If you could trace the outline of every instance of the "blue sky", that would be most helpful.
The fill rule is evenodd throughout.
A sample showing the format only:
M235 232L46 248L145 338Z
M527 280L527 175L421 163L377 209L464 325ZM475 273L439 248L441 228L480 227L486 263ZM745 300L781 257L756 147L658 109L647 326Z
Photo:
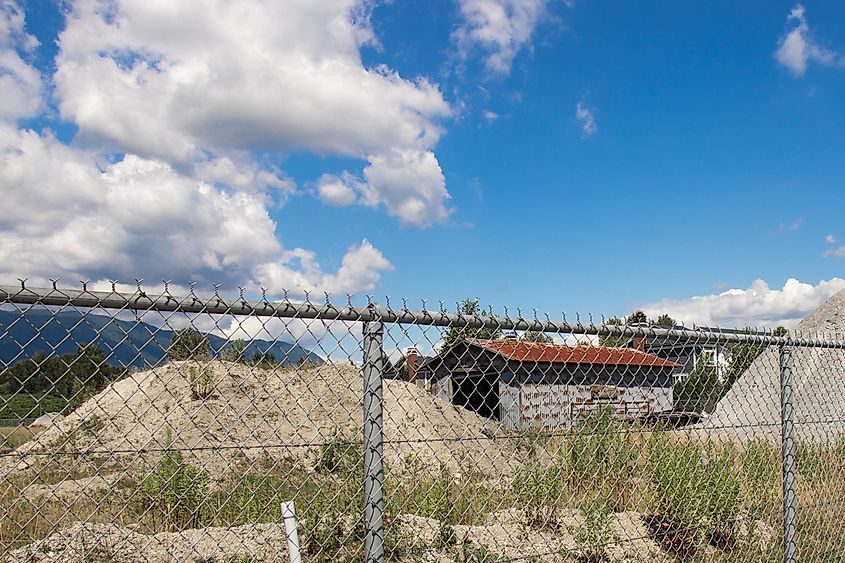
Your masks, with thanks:
M547 311L622 314L641 306L699 322L770 324L798 319L845 285L839 278L845 258L842 179L845 173L845 7L836 2L660 3L530 0L461 0L366 2L339 0L316 9L282 1L265 13L254 3L238 27L231 12L196 2L205 17L190 25L164 2L115 1L108 14L97 1L5 1L6 29L0 47L40 75L37 84L20 69L4 69L23 96L4 116L7 169L24 172L0 174L0 187L17 207L0 218L0 236L7 240L3 276L170 279L301 290L363 293L447 301L476 295L485 303ZM34 219L21 220L31 200L78 217L49 232Z

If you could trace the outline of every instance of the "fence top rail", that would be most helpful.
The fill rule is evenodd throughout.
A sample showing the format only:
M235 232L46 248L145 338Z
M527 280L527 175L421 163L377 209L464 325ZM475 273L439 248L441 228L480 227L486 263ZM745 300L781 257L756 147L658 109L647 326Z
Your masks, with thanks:
M248 300L242 296L236 299L226 299L217 293L209 298L192 293L176 297L166 290L157 294L139 289L133 293L79 289L29 287L22 284L18 286L0 285L0 303L123 310L286 318L315 319L330 321L375 322L424 326L480 328L565 334L617 337L661 337L710 343L748 343L762 345L792 346L837 349L845 349L845 341L802 337L792 335L778 336L763 332L747 332L715 327L668 327L586 323L534 318L488 315L469 315L444 311L396 309L389 306L381 307L372 301L365 307L346 306L338 307L327 301L321 304L307 300L300 302L288 300Z

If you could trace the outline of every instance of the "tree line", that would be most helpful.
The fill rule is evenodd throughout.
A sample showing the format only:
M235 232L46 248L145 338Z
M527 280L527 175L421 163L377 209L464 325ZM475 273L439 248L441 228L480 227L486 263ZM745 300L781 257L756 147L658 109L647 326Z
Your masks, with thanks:
M0 372L0 418L21 418L36 417L46 412L67 412L101 391L109 384L124 376L126 370L109 364L101 348L95 345L80 345L75 352L48 356L44 351L38 350L29 358L21 360Z

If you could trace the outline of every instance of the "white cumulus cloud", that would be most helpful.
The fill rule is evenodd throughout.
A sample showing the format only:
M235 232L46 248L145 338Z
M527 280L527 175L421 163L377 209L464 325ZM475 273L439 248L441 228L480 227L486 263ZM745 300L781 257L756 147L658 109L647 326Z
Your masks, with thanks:
M377 198L404 224L426 226L444 218L443 205L448 196L444 179L434 188L426 168L418 178L416 161L437 159L432 151L443 131L439 121L453 113L437 86L425 78L409 79L384 66L366 67L361 60L360 48L377 42L368 24L368 0L342 0L277 2L182 0L73 0L60 40L55 80L61 116L78 124L80 140L104 148L160 159L180 168L208 157L226 157L234 151L279 154L301 151L358 158L376 169L398 152L412 156L402 184L371 184ZM402 210L414 208L412 216Z
M279 291L283 289L355 292L371 290L378 281L380 272L393 267L367 240L348 249L336 273L321 270L312 252L299 248L285 249L278 240L275 222L270 218L262 194L220 189L205 181L181 174L164 162L128 154L113 163L99 159L96 154L68 147L50 135L18 129L8 124L0 126L0 189L5 203L0 208L0 274L5 280L28 275L42 280L60 274L69 279L133 279L138 275L153 280L169 279L217 282L229 287L244 283Z
M37 39L24 30L25 16L24 11L18 3L11 0L0 0L0 101L0 119L16 119L36 116L43 107L43 86L41 76L38 70L22 58L20 52L31 52L38 44Z
M805 16L805 7L799 3L794 6L787 17L787 33L780 39L775 55L776 60L796 76L800 76L805 73L808 63L812 61L826 66L845 67L845 57L841 54L819 45L814 38L811 32Z
M549 0L459 0L459 8L464 21L456 30L453 35L462 57L466 58L474 48L481 48L485 53L485 65L489 71L499 74L509 74L514 59L521 49L528 45L538 23L547 12Z
M717 294L697 296L681 300L665 300L641 307L650 317L655 318L660 314L667 313L678 321L688 325L692 323L705 326L716 325L731 327L753 326L758 327L773 327L781 325L791 328L837 292L845 289L845 280L835 277L814 285L791 278L786 281L782 289L771 289L764 280L757 280L747 289L730 289Z

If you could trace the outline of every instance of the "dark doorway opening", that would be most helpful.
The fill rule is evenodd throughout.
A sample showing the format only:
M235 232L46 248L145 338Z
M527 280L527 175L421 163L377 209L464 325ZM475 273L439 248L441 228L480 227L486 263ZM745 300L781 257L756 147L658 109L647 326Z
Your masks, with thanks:
M474 374L460 377L453 377L453 404L472 410L485 417L499 420L499 399L498 378L497 374Z

